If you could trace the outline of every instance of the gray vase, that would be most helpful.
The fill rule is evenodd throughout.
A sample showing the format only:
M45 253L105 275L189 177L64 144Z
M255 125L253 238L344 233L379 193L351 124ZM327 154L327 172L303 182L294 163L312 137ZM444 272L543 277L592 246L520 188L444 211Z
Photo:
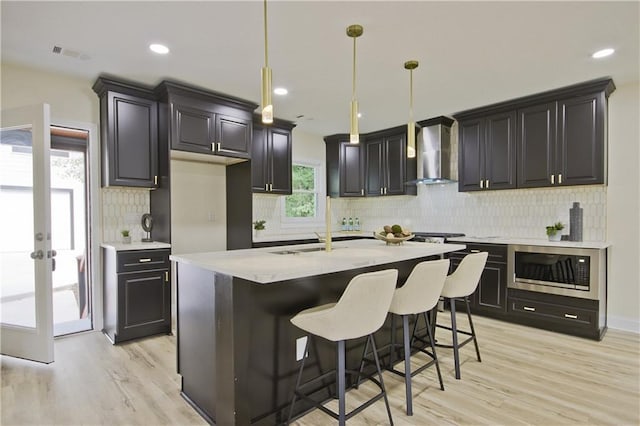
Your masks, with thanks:
M570 224L569 241L583 241L583 210L580 206L580 202L574 202L573 206L570 210Z

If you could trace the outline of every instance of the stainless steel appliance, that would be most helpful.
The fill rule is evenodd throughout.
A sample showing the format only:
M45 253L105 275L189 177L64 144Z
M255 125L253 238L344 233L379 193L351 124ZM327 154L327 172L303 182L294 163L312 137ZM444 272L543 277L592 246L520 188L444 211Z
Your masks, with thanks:
M450 238L459 237L463 237L466 235L462 233L431 232L414 232L415 237L411 241L420 242L445 243Z
M442 184L455 182L452 176L451 163L451 147L452 143L451 138L451 127L454 120L448 117L442 116L422 121L417 123L421 128L417 136L417 180L407 182L408 185L423 184Z
M606 250L565 247L556 247L521 245L508 245L508 287L519 289L588 299L599 300L605 296Z

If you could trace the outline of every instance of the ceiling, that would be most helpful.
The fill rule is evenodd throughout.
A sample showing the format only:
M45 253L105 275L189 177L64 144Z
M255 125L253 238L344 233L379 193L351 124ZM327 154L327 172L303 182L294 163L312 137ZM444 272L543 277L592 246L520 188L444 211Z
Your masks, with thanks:
M354 22L364 26L364 35L357 40L357 96L361 109L360 132L367 132L402 124L408 119L409 73L402 65L411 58L421 63L414 73L414 108L416 121L611 75L617 85L639 80L639 2L514 2L284 1L268 0L269 54L274 86L284 86L290 91L286 97L273 96L276 117L297 121L299 129L322 135L348 132L353 43L344 30ZM101 72L152 85L167 77L257 102L260 98L260 70L264 61L263 5L261 1L137 2L126 1L92 2L16 2L1 0L1 60L83 77L91 84ZM614 47L617 53L603 60L591 59L591 53L605 47ZM162 57L149 51L150 42L165 43L172 52ZM81 54L76 58L52 52L54 45Z

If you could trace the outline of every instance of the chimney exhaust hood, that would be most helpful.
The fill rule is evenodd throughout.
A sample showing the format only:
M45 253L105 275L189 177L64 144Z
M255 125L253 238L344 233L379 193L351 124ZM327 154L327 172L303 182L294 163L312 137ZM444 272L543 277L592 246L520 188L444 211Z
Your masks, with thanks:
M417 146L417 179L407 182L406 185L427 184L440 184L457 182L451 177L451 126L455 120L448 117L442 116L422 121L416 123L422 128L416 138Z

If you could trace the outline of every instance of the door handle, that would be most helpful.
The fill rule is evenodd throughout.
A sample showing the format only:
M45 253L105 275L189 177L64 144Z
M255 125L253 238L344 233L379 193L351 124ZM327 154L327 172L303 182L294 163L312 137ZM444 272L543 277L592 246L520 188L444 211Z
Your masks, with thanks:
M44 258L44 253L42 250L38 250L38 251L31 252L30 255L31 259L38 260L40 260Z
M364 196L364 189L361 189L361 196Z
M481 179L480 182L480 188L483 189L484 189L484 180Z
M558 174L558 184L562 184L562 174Z
M221 149L221 144L219 141L217 144L217 151L220 151Z
M151 262L152 259L150 258L140 258L139 261L139 263L142 263Z
M552 186L554 183L555 185L555 175L552 174L550 178Z
M169 272L167 271L165 271L165 282L169 282Z
M579 317L576 315L570 314L566 314L565 312L564 317L567 318L572 319L576 319Z
M523 309L527 311L535 312L536 309L533 307L524 306Z
M485 188L488 189L489 189L489 182L488 178L485 182Z

